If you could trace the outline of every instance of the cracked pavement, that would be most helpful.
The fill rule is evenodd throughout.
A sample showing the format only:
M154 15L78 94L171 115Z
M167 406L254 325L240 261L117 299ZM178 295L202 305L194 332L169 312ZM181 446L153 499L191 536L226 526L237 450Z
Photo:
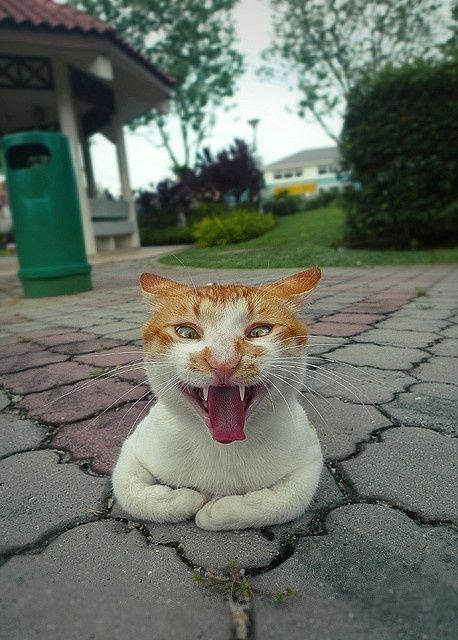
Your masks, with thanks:
M172 268L144 259L95 266L94 291L68 297L23 300L16 278L0 273L0 611L2 640L103 640L134 637L138 640L250 638L304 640L448 640L457 637L457 606L456 538L458 519L456 480L458 396L458 270L448 266L324 269L323 280L305 312L311 334L309 367L301 399L318 431L326 462L319 490L306 513L296 521L263 529L216 533L199 530L193 522L162 525L130 521L111 498L109 474L122 442L147 409L151 396L142 374L139 328L146 314L137 288L138 275L145 270L199 285L209 281L259 283L287 275L294 269L238 271ZM253 596L241 613L222 591L196 583L194 569L224 574L230 562L252 579ZM271 596L290 587L296 594L280 605Z

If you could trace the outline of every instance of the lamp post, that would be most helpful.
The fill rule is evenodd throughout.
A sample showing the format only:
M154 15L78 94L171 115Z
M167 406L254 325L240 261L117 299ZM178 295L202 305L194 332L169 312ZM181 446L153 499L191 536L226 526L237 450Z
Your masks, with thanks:
M260 120L259 118L253 118L249 120L248 119L248 123L252 128L253 132L252 137L252 149L253 153L257 153L257 125L259 124Z

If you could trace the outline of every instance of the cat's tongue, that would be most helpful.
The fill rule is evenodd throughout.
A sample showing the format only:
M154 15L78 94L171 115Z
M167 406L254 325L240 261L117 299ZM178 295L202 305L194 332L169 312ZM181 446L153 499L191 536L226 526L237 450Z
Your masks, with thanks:
M245 403L240 399L239 386L209 386L207 405L212 439L225 444L240 440L244 440L246 438L244 430L245 420Z

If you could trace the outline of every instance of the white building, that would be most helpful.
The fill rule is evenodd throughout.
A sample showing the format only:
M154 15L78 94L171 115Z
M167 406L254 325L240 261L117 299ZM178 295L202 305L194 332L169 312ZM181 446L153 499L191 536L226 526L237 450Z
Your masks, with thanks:
M134 49L109 25L70 6L56 3L51 0L0 0L0 135L34 129L61 131L69 138L75 171L87 254L92 256L101 250L139 246L139 239L135 210L130 186L123 127L153 107L165 108L165 103L175 83ZM123 197L117 201L97 194L90 150L90 137L98 132L115 144Z
M337 176L339 160L338 150L336 146L330 147L305 150L286 157L263 167L267 193L276 195L283 191L287 191L291 195L313 196L324 190L335 188L342 188L345 181Z

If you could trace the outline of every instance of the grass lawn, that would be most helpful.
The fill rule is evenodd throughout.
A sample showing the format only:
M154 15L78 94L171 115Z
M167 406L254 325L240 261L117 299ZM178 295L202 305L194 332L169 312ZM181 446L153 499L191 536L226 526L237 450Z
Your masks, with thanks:
M332 266L408 265L413 264L452 263L458 262L458 247L432 250L411 250L407 251L346 249L342 245L344 222L344 212L336 204L311 211L280 218L275 229L260 237L240 244L223 247L202 248L196 247L188 248L178 254L161 258L160 262L170 265L215 268L258 268L281 267L305 267L309 265Z

